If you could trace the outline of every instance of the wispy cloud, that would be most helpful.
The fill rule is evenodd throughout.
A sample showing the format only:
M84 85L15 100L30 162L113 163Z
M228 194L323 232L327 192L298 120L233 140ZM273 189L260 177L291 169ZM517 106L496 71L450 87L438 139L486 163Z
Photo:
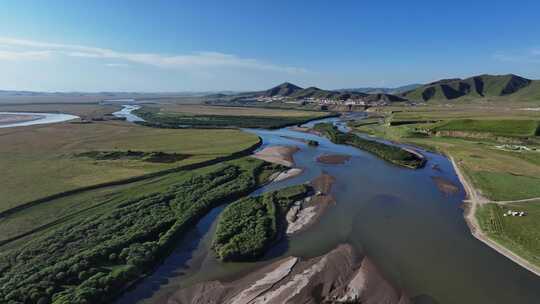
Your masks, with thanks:
M0 50L0 60L7 60L11 61L16 60L42 60L50 57L51 53L52 52L46 51L18 51L4 50Z
M125 68L129 67L129 64L125 63L106 63L105 66L115 68Z
M273 64L250 58L244 58L231 54L227 54L216 52L200 52L188 54L176 54L170 55L154 53L137 53L116 51L111 49L71 44L62 44L28 40L0 37L0 60L31 59L33 54L36 59L43 59L47 57L38 58L38 54L46 55L57 54L70 57L87 58L110 60L116 60L165 68L179 69L184 68L198 68L205 67L209 68L218 67L224 67L250 69L291 73L302 73L307 71L305 69ZM2 52L2 48L10 50ZM17 51L12 50L17 47Z
M492 55L493 59L504 62L527 63L540 63L540 48L531 48L525 51L517 52L508 53L510 52L498 52Z

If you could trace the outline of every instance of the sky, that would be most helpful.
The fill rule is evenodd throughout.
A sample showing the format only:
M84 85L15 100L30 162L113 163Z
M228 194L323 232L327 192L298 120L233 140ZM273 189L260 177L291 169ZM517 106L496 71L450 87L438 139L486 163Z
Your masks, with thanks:
M393 87L415 83L424 83L444 78L467 77L479 74L515 74L540 80L540 0L524 0L512 2L495 0L410 1L317 1L282 0L266 1L206 1L72 0L68 1L42 0L2 0L0 14L0 90L69 91L131 91L164 92L234 90L239 91L265 89L286 81L302 86L316 86L326 89L362 87Z

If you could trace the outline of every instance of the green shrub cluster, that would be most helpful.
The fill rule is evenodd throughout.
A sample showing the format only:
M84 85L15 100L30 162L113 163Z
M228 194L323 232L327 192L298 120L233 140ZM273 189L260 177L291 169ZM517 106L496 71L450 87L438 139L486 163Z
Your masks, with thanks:
M76 154L75 157L85 157L97 160L139 160L148 162L163 163L171 163L179 161L191 156L186 154L172 153L167 153L159 151L155 152L149 152L126 150L128 151L90 151Z
M310 190L308 186L304 185L298 185L281 190L268 193L258 197L251 197L243 199L231 204L224 210L219 219L214 241L213 246L217 256L220 260L227 261L234 261L253 260L263 255L268 249L279 237L283 229L281 229L287 211L294 202L306 196Z
M275 170L274 166L255 159L249 159L241 161L225 163L205 174L194 172L182 176L178 183L162 192L149 194L134 198L127 198L112 209L96 215L75 220L28 242L23 246L4 253L0 257L0 303L100 303L109 302L128 285L152 270L159 261L168 254L183 232L216 206L226 202L236 200L246 195L258 186L257 176L266 170Z
M244 116L222 115L187 115L168 113L158 113L143 108L135 111L134 113L145 120L139 124L161 128L230 128L234 127L241 128L258 128L273 129L300 124L313 119L322 117L316 116L294 117L289 117L283 116L279 117L259 116Z
M396 146L386 144L372 140L364 139L352 133L346 133L339 131L337 127L330 123L319 123L314 126L314 129L328 137L331 141L337 144L347 144L361 149L371 153L383 159L396 164L412 168L420 168L424 163L424 159L415 154Z

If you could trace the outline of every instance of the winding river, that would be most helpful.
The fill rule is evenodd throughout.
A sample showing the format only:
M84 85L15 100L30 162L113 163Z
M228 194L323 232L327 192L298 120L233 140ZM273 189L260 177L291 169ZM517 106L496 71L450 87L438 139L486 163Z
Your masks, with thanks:
M472 237L463 217L462 203L465 194L449 160L441 155L421 150L429 161L423 169L413 170L395 166L361 150L348 146L334 144L324 138L283 128L278 130L245 130L256 134L263 139L263 147L274 145L295 145L301 148L294 156L297 167L305 169L301 175L281 182L273 183L258 190L254 195L311 180L324 171L337 179L332 191L337 203L326 211L319 221L308 230L281 241L260 263L220 263L213 257L210 247L216 219L223 208L215 209L193 228L171 256L151 275L122 297L117 303L164 303L169 295L178 289L201 281L232 278L246 273L278 258L291 255L306 257L315 257L326 253L341 243L349 243L373 259L388 279L404 289L416 303L540 303L540 279ZM325 153L352 155L351 159L343 165L330 165L319 163L314 159ZM435 183L433 177L442 178L458 186L458 193L450 194L441 192ZM290 138L315 139L321 144L316 148ZM324 119L345 128L340 118Z
M79 118L79 116L72 115L68 114L56 113L47 113L25 112L0 112L0 118L10 118L10 117L19 118L11 123L6 123L2 124L0 119L0 128L4 128L26 126L63 122Z

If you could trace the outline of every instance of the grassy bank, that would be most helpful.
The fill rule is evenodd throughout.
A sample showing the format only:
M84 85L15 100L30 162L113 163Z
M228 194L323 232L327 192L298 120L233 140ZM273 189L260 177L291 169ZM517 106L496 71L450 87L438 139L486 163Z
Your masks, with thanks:
M225 261L237 261L252 260L263 255L269 248L280 236L283 232L285 217L287 211L293 203L307 195L309 188L304 185L298 185L281 190L265 194L259 197L249 197L236 202L228 206L223 212L219 219L214 241L213 247L219 259Z
M238 199L259 186L277 167L252 158L251 157L190 171L184 171L106 191L101 189L60 199L38 207L62 210L65 214L31 235L27 236L23 242L3 248L0 258L0 298L6 302L43 303L95 303L108 302L131 282L150 272L178 241L182 234L215 206ZM64 204L66 209L57 209ZM38 209L23 212L37 212Z
M143 125L160 128L261 128L272 129L299 124L315 119L327 116L327 113L310 111L295 111L245 108L223 107L207 107L210 113L215 113L210 115L205 112L203 106L199 106L194 109L191 107L182 112L176 111L168 111L153 107L144 107L134 112L137 115L144 119Z
M371 153L385 160L398 165L413 168L417 168L423 166L424 160L417 155L401 148L371 140L363 139L352 133L344 133L339 131L336 127L329 123L322 123L314 125L314 130L320 132L329 138L333 142L339 144L348 144Z
M101 122L89 124L57 124L38 126L0 129L0 166L3 170L0 180L0 198L0 211L15 207L20 204L46 196L78 188L146 174L187 164L200 162L231 154L257 143L258 138L254 135L234 130L171 130L147 128L124 122ZM122 157L108 158L78 157L85 153L96 153L96 157L102 153L127 154L129 150L140 152L147 156L142 158ZM161 155L182 155L182 157L167 158L167 162L157 162L149 161Z
M540 223L537 218L540 218L540 200L533 202L512 203L502 205L493 203L484 205L479 208L476 214L481 229L486 233L488 237L519 255L538 267L540 267ZM527 213L525 217L503 216L508 210L517 211L522 211Z

